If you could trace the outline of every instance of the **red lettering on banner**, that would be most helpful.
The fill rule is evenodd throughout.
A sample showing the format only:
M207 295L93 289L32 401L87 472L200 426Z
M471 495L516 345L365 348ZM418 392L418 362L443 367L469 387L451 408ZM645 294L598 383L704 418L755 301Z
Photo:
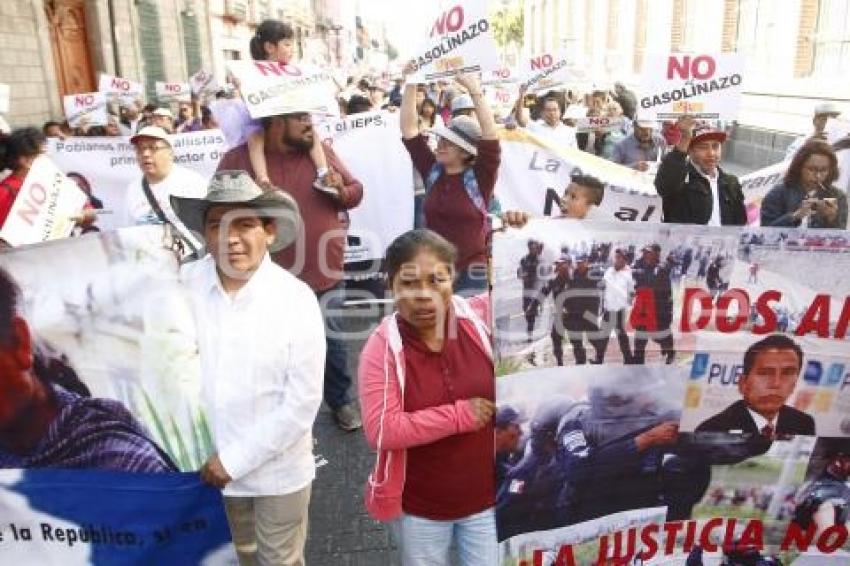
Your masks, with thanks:
M743 289L735 288L723 293L717 301L717 312L716 325L719 332L726 333L732 333L738 331L748 320L750 304L748 294ZM727 314L733 301L737 301L737 312L734 318L730 319Z
M443 35L447 33L453 33L457 31L463 26L464 18L463 9L459 4L446 12L442 13L435 22L430 33L430 37L437 35Z
M803 336L815 330L818 337L825 338L829 337L829 323L830 295L818 294L812 303L805 313L795 333L796 336Z
M711 298L706 290L699 288L686 288L683 301L683 310L680 325L681 332L691 332L695 330L704 329L710 321L713 306ZM693 310L692 304L695 300L699 301L699 315L694 328L691 323L691 314Z
M47 201L47 193L44 187L38 183L33 183L30 187L28 192L24 198L24 207L19 212L19 217L32 227L35 219L38 216L40 207Z
M553 62L553 57L549 54L545 54L531 59L531 69L535 70L547 68L552 66Z
M781 292L774 290L770 290L763 293L756 301L756 312L763 317L765 323L754 325L752 329L753 334L766 334L774 331L777 327L777 316L769 303L774 302L779 302L782 296Z
M117 77L113 77L111 84L112 87L123 91L129 91L130 87L129 81Z
M167 83L165 86L165 90L168 92L172 92L179 93L182 89L181 90L181 85L177 84L171 84Z
M704 525L701 532L701 536L699 537L700 545L706 552L713 552L717 551L717 545L711 542L717 538L712 536L712 531L717 528L722 526L724 522L722 518L713 518Z
M263 76L268 76L272 75L277 76L287 75L292 76L298 76L302 75L302 71L297 67L293 65L287 65L282 63L269 61L255 61L254 64Z
M641 541L643 549L638 556L639 559L644 561L652 559L658 551L658 543L656 539L656 536L659 530L659 525L655 524L650 524L643 528L641 532Z
M667 80L674 79L674 74L683 79L688 80L692 77L697 79L702 80L712 77L716 70L716 64L715 59L707 55L702 55L691 59L690 55L684 55L681 60L676 56L670 56L668 60L667 73Z
M640 328L650 332L657 332L656 309L655 300L653 290L648 288L641 288L636 291L634 305L630 317L630 325L634 328Z
M91 106L94 102L94 96L90 94L86 95L76 95L74 100L75 106L80 107Z
M493 71L493 75L497 77L502 79L506 79L508 78L510 74L510 70L506 68L501 68Z

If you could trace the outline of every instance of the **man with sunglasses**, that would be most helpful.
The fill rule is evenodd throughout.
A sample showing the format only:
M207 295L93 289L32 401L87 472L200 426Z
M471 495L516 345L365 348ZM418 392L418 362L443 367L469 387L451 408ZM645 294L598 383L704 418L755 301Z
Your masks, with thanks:
M349 393L352 379L347 367L347 355L345 343L342 338L341 313L344 296L343 270L347 223L347 211L357 206L363 197L363 186L349 172L330 146L325 143L324 148L328 170L318 170L309 154L316 135L309 112L292 112L263 119L265 158L271 183L274 187L284 189L294 198L302 215L303 227L293 246L271 255L275 262L309 285L318 298L325 318L327 349L325 368L324 398L341 430L352 431L361 427L361 419ZM226 152L217 170L244 170L256 180L256 174L251 165L247 143ZM313 184L316 178L324 179L320 189Z
M171 224L187 245L189 252L199 249L200 244L196 237L189 232L175 214L170 203L170 196L198 198L206 195L206 181L198 173L176 164L169 134L158 126L146 126L130 139L130 143L134 146L137 162L142 173L141 178L133 180L127 188L123 224L128 225L163 224Z

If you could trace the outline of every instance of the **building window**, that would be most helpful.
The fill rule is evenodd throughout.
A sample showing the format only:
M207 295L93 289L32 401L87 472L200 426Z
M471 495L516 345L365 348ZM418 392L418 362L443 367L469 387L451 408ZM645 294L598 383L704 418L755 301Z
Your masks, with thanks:
M814 42L814 62L813 75L823 77L846 77L850 70L850 0L820 0L819 4L817 24Z
M771 0L740 0L738 10L736 42L736 51L746 57L748 69L752 69L755 76L769 76L775 73L780 63L777 57L778 53L776 46L782 39L778 36L779 20L783 15L783 6L776 3Z
M240 51L236 50L231 50L225 49L223 51L224 59L228 61L236 61L241 60L241 55Z
M140 0L136 5L139 21L139 29L141 53L144 64L146 85L146 92L148 100L156 100L155 81L164 81L165 77L162 50L162 37L157 4L151 0Z

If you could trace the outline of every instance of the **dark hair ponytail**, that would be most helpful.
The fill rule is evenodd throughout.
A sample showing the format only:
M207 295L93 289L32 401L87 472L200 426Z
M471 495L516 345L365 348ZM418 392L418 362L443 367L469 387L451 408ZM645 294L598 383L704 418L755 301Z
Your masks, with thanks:
M290 25L279 20L266 19L257 27L255 35L250 41L249 47L251 55L254 60L266 60L267 56L265 52L264 45L267 41L275 44L284 39L294 39L294 31Z

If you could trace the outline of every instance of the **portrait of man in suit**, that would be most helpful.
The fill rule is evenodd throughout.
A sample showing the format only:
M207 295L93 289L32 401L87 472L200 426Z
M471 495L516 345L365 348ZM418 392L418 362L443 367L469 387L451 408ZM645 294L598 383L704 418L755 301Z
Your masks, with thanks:
M791 435L815 435L815 422L811 416L786 404L796 385L803 363L803 350L789 337L775 333L751 345L744 355L743 371L737 386L742 398L698 426L695 432L722 432L742 434L759 434L768 439Z

